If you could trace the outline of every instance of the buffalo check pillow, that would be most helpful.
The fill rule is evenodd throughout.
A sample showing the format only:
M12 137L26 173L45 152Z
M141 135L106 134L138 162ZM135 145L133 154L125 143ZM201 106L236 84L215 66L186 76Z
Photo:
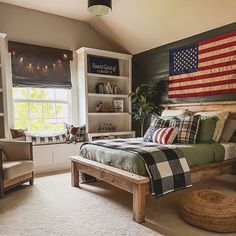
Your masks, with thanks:
M183 118L180 122L177 137L177 141L180 143L188 144L189 143L196 143L196 141L200 125L201 116L199 115L196 115L192 116L187 116Z
M178 128L160 128L158 129L154 132L152 136L152 140L154 143L165 144L172 144L174 141L176 137L178 132Z

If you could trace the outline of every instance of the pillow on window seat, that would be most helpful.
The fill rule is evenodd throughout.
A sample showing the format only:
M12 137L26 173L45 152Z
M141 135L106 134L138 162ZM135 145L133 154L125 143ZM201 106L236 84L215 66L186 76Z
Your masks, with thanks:
M40 145L51 144L62 143L66 143L67 137L66 133L59 133L55 135L48 135L48 136L30 132L25 132L26 136L26 141L28 141L32 142L33 145Z
M16 141L26 141L26 137L25 132L28 130L26 129L15 129L11 128L10 131L12 138L13 139Z
M70 144L68 143L73 143L84 142L86 139L86 127L85 125L81 126L76 126L78 127L71 125L70 127L68 124L67 129L67 143Z

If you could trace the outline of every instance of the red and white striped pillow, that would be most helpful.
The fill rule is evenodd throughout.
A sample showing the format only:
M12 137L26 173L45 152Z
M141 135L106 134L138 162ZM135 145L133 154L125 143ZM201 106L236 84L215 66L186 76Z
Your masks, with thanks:
M169 128L160 128L156 130L153 134L152 139L153 142L161 144L172 144L174 141L178 133L178 128L171 127Z

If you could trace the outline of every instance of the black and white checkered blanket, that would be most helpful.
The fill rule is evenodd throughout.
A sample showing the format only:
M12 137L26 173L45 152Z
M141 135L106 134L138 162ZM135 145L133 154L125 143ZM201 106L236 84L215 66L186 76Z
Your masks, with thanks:
M190 169L184 156L181 150L174 146L168 145L162 145L154 143L148 142L144 142L143 139L118 139L114 140L102 140L85 143L83 145L91 144L113 149L116 149L134 153L140 156L144 160L146 168L150 178L151 187L151 191L153 195L160 196L171 192L190 187L192 186L191 181Z

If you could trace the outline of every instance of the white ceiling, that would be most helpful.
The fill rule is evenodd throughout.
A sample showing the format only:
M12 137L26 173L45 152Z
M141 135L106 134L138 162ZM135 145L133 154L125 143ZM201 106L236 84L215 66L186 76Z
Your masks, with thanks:
M102 17L97 17L90 14L87 10L87 0L3 0L2 2L50 13L71 18L88 22L93 27L105 37L112 41L130 53L134 54L171 42L181 39L215 28L231 23L236 22L236 0L113 0L113 10L110 15Z

